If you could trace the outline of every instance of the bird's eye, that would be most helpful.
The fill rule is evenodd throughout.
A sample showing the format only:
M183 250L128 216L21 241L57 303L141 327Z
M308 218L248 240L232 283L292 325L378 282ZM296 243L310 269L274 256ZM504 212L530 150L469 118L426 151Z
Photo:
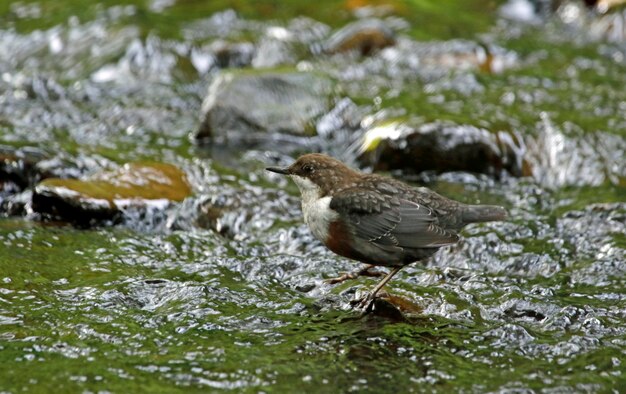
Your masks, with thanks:
M312 165L308 164L307 164L303 166L302 169L305 173L312 173L314 171L314 167Z

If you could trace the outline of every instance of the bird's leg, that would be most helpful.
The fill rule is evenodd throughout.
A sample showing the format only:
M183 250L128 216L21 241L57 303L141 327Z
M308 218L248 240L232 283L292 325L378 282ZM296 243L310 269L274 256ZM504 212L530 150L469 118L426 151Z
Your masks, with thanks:
M359 307L363 309L363 315L368 313L372 311L374 302L373 302L375 298L377 293L388 283L390 279L400 271L403 267L394 267L374 288L370 293L359 302Z
M376 277L385 275L384 273L377 271L372 271L373 268L375 268L375 265L367 265L359 270L352 272L343 273L341 276L333 278L327 279L325 283L334 284L341 283L347 280L355 279L361 276Z

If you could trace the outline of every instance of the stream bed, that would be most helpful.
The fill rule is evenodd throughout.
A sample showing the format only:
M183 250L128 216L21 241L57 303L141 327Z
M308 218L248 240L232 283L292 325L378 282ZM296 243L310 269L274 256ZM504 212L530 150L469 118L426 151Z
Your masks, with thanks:
M626 30L626 7L594 8L583 1L338 1L309 2L164 0L100 1L7 1L0 10L0 392L390 392L624 392L626 388ZM349 302L377 282L368 277L329 286L324 280L361 266L333 254L312 237L302 218L297 187L264 167L288 164L306 152L325 152L365 171L384 173L466 203L499 204L508 210L510 220L467 226L459 243L442 249L428 261L406 267L386 286L387 296L374 313L361 318Z

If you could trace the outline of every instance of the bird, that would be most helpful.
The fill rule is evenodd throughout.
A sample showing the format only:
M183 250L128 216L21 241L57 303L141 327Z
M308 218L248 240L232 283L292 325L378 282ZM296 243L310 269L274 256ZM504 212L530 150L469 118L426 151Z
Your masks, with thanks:
M367 264L362 270L330 280L334 283L364 275L374 275L371 269L378 266L389 268L389 272L358 304L366 312L371 312L377 294L404 266L426 260L440 248L457 243L460 239L459 232L463 227L471 223L506 220L507 212L503 207L492 205L470 205L447 198L425 187L415 187L396 179L382 175L363 173L349 167L342 162L325 154L310 153L301 156L289 167L267 167L265 170L290 177L299 188L304 221L314 236L335 254Z

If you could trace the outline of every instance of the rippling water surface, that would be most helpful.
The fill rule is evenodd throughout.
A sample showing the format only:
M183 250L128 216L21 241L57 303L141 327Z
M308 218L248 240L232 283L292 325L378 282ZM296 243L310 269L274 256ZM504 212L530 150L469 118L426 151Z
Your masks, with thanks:
M0 391L177 392L197 391L290 392L499 392L622 392L626 386L626 63L626 41L609 22L626 14L613 10L603 18L575 2L509 2L456 1L452 2L290 2L278 8L273 2L236 2L237 10L221 2L155 0L121 5L109 0L95 4L63 0L54 2L13 2L0 6L0 160L0 208ZM358 266L334 255L316 242L302 222L296 187L263 167L291 162L293 155L319 149L366 169L376 167L464 202L501 204L510 211L510 221L466 227L460 244L442 250L423 265L408 266L387 287L390 302L380 302L377 313L361 318L350 306L350 300L376 283L369 277L331 287L323 280ZM321 115L312 127L318 133L296 136L266 133L266 144L202 145L195 141L207 88L225 69L238 67L323 73L333 84ZM138 161L167 162L182 169L194 193L181 202L123 209L121 221L84 227L49 218L34 210L30 200L39 177L87 178ZM510 148L513 160L493 161L484 174L447 168L425 172L404 166L402 131L394 126L404 122L460 130L459 138L486 138L498 155ZM381 50L360 47L357 53L332 53L330 36L348 23L364 17L377 17L393 32L394 44ZM389 145L367 160L357 155L379 143Z

